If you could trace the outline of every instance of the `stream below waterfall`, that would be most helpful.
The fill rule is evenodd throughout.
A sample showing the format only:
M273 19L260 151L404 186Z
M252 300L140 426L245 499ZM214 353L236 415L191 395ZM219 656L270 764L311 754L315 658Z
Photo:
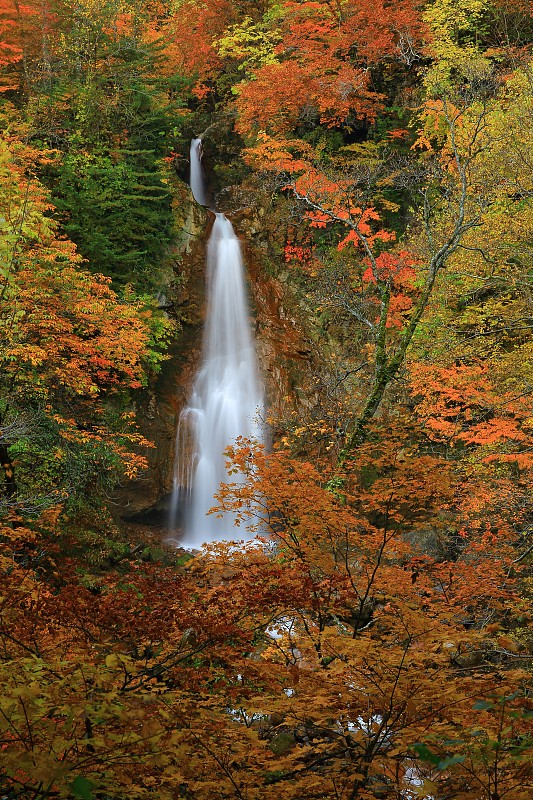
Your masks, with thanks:
M231 224L224 214L214 212L215 219L207 247L207 305L200 367L194 379L189 403L180 414L176 437L173 486L169 518L169 525L181 547L197 549L207 542L251 538L253 525L235 528L236 517L231 513L207 514L216 503L215 497L221 483L241 483L245 477L240 474L227 474L225 450L240 437L262 442L264 437L264 391L259 375L250 322L243 262L240 245ZM195 200L202 205L209 205L202 167L202 141L194 138L191 143L190 186ZM177 531L177 518L184 521L182 533Z

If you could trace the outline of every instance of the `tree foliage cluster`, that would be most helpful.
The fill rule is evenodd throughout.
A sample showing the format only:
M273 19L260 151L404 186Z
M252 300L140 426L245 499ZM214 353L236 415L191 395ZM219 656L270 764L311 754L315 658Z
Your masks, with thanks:
M3 470L0 617L0 777L3 795L21 800L117 798L403 800L528 800L533 792L531 567L533 554L530 490L533 465L532 359L533 17L527 0L361 2L212 0L141 3L100 0L19 4L4 0L0 6L3 143L0 152L2 227L0 452ZM309 312L309 330L322 354L317 396L295 417L277 421L278 440L270 454L241 441L227 455L248 482L222 487L218 502L242 520L259 519L260 544L213 546L193 560L127 542L106 518L106 494L119 477L142 469L130 397L157 370L166 326L147 296L171 232L171 164L183 150L182 131L202 126L218 136L228 121L248 171L243 191L256 192L276 221L275 244L284 256L278 270Z
M165 158L181 143L180 132L187 92L187 79L181 76L167 58L159 8L140 3L107 2L51 3L28 5L6 2L1 11L6 52L4 95L20 113L19 119L8 104L3 124L37 146L54 149L56 156L40 174L50 190L65 232L76 243L93 270L110 276L118 289L129 282L140 290L152 290L160 285L161 263L172 234L171 202L172 195Z

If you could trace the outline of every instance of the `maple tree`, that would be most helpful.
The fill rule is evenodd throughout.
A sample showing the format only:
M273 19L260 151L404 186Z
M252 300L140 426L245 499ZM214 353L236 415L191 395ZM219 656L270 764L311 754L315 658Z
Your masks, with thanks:
M409 348L429 305L438 278L460 252L478 252L487 259L483 249L476 246L480 228L494 225L494 202L498 197L508 207L510 193L520 208L530 180L529 158L523 154L530 146L519 132L513 141L514 150L502 158L497 169L486 168L500 158L501 123L505 117L508 122L529 113L529 91L522 82L528 73L519 71L490 99L478 85L479 74L470 75L470 89L464 88L460 97L449 94L427 101L420 114L418 136L411 148L424 151L415 164L382 154L383 148L346 147L346 155L336 160L337 171L313 162L312 149L286 138L282 143L263 134L258 145L247 150L250 163L283 173L288 188L307 209L303 215L313 229L331 226L348 229L348 235L337 241L339 251L353 243L360 252L358 263L348 268L348 289L342 302L351 315L371 331L373 382L349 434L342 459L359 441L370 418L376 413L386 390L403 365ZM419 213L410 226L420 226L420 233L412 237L411 253L404 248L385 252L383 244L396 238L396 233L379 226L384 215L401 207L385 198L380 188L398 182L408 190ZM513 87L521 84L527 95L520 98ZM526 167L518 176L515 165L518 161ZM508 157L509 166L505 174L499 170ZM322 268L316 258L313 270ZM500 112L504 104L506 117Z
M408 58L404 48L408 40L414 54L421 35L414 5L404 3L386 11L378 4L363 6L347 3L340 6L318 2L314 3L284 3L279 10L280 23L279 43L275 44L269 63L261 64L253 72L251 80L237 86L238 132L248 135L259 132L282 134L305 124L304 117L318 116L320 122L331 127L358 120L372 122L385 97L371 88L369 66L389 60Z
M531 788L528 673L521 667L526 651L506 629L514 614L528 615L517 591L521 568L509 579L513 548L503 535L451 536L448 516L459 500L452 469L445 460L405 446L407 419L374 430L375 440L360 450L346 477L349 488L341 505L323 486L324 473L279 451L269 456L245 448L234 451L235 464L251 473L249 485L225 488L221 500L245 518L259 508L263 512L262 534L270 533L270 546L239 550L221 544L182 570L142 565L126 554L127 574L102 576L89 589L75 584L69 559L53 565L52 586L36 585L22 564L9 574L10 598L4 608L2 637L7 688L2 701L4 769L20 791L76 796L81 791L148 797L155 785L162 796L210 797L215 789L222 797L279 796L397 797L399 792L444 792L453 797L493 798L492 786L503 796L526 797ZM410 502L416 485L417 508Z
M27 53L26 42L27 35L37 23L40 15L38 7L32 3L26 3L22 4L11 0L7 0L0 5L0 69L2 73L2 82L0 86L0 92L7 92L20 88L21 76L26 72L27 66L25 62ZM45 6L43 6L43 14L45 14Z

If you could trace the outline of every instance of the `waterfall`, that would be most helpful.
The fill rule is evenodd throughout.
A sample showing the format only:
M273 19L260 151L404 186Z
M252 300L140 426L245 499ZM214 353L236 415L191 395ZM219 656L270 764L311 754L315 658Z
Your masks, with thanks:
M227 474L224 451L239 436L262 440L261 420L263 415L263 389L258 376L255 351L249 320L243 264L239 242L228 219L223 214L217 213L207 248L207 309L201 365L194 381L189 405L180 414L176 440L176 452L170 526L175 529L179 508L185 515L184 537L179 543L185 547L199 548L204 542L235 538L249 538L249 531L241 527L233 531L235 520L232 514L206 516L209 509L217 504L214 497L222 482L241 482L243 475ZM196 199L205 191L202 183L198 195L194 192ZM197 164L193 174L202 176ZM195 145L194 154L201 154L201 149Z
M202 139L196 138L191 141L190 152L190 187L193 195L197 203L204 206L209 205L205 184L202 165L201 161L202 157Z

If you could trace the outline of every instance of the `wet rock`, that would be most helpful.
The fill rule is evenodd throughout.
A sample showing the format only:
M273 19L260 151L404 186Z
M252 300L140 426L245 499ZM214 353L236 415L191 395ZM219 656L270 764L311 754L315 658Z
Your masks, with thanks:
M205 241L209 230L209 214L195 204L185 187L185 193L176 222L177 231L174 251L175 273L159 294L165 299L179 325L175 338L168 351L169 358L164 362L154 387L140 396L135 407L140 433L155 446L141 451L148 461L148 468L139 479L127 482L117 488L113 497L113 508L117 518L132 518L143 512L155 512L171 491L175 435L179 413L186 401L200 352L203 322ZM151 524L163 524L159 518Z

